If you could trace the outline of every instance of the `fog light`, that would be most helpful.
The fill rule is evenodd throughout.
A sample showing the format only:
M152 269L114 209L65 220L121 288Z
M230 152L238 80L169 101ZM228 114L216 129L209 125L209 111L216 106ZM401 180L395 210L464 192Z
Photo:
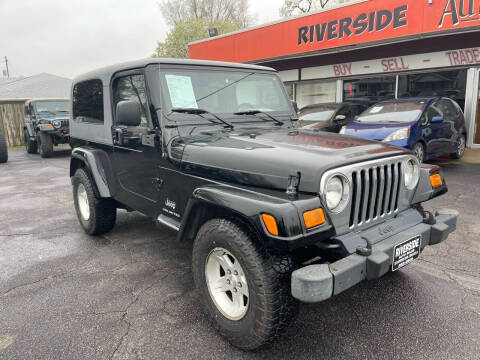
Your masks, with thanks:
M443 182L440 174L435 174L430 176L430 181L433 188L439 187L443 185Z
M324 212L322 208L318 208L313 210L305 212L303 215L306 228L309 229L316 227L325 223L326 219L325 218Z
M278 236L279 232L278 233L278 228L277 223L275 219L272 215L268 214L262 214L261 216L267 230L271 235Z

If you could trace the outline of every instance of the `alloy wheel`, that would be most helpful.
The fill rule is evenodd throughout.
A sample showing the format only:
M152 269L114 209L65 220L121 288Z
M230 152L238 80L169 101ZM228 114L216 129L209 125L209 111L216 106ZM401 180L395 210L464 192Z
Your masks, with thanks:
M79 207L80 215L82 216L83 220L88 221L90 218L90 209L87 192L83 184L81 182L78 186L77 191L78 209Z
M221 248L215 248L208 256L205 267L205 274L208 290L213 301L218 310L228 319L237 321L242 319L246 315L249 305L249 291L246 277L242 267L234 255L225 249Z
M459 142L457 148L457 153L458 157L462 157L464 153L466 148L466 144L465 137L463 136L461 136L459 140Z

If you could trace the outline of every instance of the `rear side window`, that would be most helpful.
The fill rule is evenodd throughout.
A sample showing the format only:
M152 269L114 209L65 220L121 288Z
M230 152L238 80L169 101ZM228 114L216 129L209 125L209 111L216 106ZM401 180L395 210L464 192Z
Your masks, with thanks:
M104 121L103 94L103 86L101 80L95 79L78 83L74 86L73 93L73 112L72 117L75 122L88 123L96 123L102 124Z

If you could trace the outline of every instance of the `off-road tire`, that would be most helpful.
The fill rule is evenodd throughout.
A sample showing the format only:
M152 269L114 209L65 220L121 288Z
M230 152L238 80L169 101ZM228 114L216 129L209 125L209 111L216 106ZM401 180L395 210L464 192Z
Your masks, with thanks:
M195 239L193 248L192 267L195 284L202 302L216 329L233 345L243 350L254 350L271 341L281 334L286 327L292 322L298 311L298 303L291 295L290 275L294 268L294 263L288 255L272 254L257 243L253 234L246 227L226 219L215 219L209 221L202 226ZM212 250L219 247L228 250L239 262L243 269L247 280L249 293L249 303L247 312L242 319L234 321L227 318L218 310L211 296L207 285L205 268L208 257Z
M31 139L27 132L26 133L26 129L24 135L24 140L27 153L32 154L36 154L38 149L37 148L37 142Z
M79 221L85 232L90 235L99 235L104 234L112 230L115 225L116 219L117 208L114 200L106 198L99 198L95 196L94 185L90 177L85 169L79 168L72 179L73 189L74 204ZM90 216L88 220L85 220L80 213L78 195L78 191L79 183L83 185L86 191L90 212Z
M5 137L4 135L0 133L0 163L6 163L8 160L8 149Z
M53 144L52 137L48 134L43 132L39 132L37 135L37 144L40 155L43 158L48 158L52 156L53 152Z
M449 155L453 159L460 159L464 156L466 143L466 139L465 135L461 134L459 138L456 152L455 152Z

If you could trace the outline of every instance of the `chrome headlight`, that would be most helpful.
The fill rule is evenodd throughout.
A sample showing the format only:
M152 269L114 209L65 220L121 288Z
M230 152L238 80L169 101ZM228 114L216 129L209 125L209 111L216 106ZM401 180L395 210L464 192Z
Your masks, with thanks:
M61 126L61 122L59 121L53 121L53 123L52 123L55 128L60 128Z
M405 185L407 189L412 190L417 186L420 176L420 170L418 162L412 158L411 158L405 163L404 170L404 179Z
M402 128L394 132L388 136L382 141L384 142L389 142L401 140L408 139L410 135L410 127L404 127L406 128Z
M336 212L340 212L344 210L349 201L350 187L349 181L345 177L341 175L336 175L329 178L324 187L324 196L326 203L326 205L330 211Z

